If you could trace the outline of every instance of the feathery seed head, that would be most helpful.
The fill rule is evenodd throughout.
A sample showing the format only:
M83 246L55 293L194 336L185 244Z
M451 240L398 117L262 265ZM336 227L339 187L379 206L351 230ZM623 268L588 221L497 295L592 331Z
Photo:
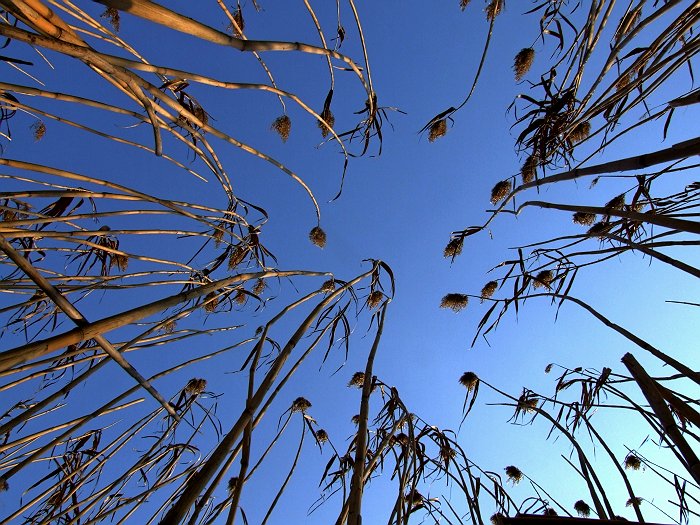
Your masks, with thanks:
M459 238L452 239L447 245L444 250L443 256L447 258L451 257L453 258L461 254L463 249L464 237L457 237Z
M490 281L484 285L481 291L481 298L482 302L490 297L494 294L498 287L498 283L495 281Z
M580 517L587 518L591 515L591 508L587 503L582 500L577 500L574 505L574 508Z
M358 413L351 418L351 420L355 425L359 425L360 420L360 416Z
M467 306L468 302L468 296L464 294L454 293L448 293L442 298L440 306L442 308L448 308L454 311L454 312L458 312Z
M218 296L216 292L210 292L205 298L204 310L208 313L213 313L218 305L219 300Z
M642 504L643 499L640 497L633 497L635 498L630 497L627 501L626 503L626 507L637 506L637 507Z
M479 382L479 377L473 372L469 371L464 373L463 373L459 380L459 383L466 387L468 392L473 391L477 386Z
M327 238L325 231L318 226L316 226L310 231L309 236L310 241L315 245L323 249L326 246Z
M620 194L609 201L609 202L604 205L607 210L621 210L625 204L625 194Z
M594 224L587 232L588 235L597 237L602 240L606 239L606 234L611 230L612 226L608 222L602 221Z
M460 0L460 7L463 12L470 2L470 0Z
M354 373L348 384L348 387L353 387L362 388L364 384L365 374L362 372L357 372L355 373Z
M198 378L193 378L188 381L185 387L185 392L191 394L198 395L205 391L207 383L206 379Z
M445 117L432 123L429 129L429 134L428 138L429 142L433 142L437 139L443 137L447 132L447 123Z
M291 129L291 119L286 115L282 115L274 120L271 129L278 133L284 143L287 141L289 137Z
M113 28L115 32L119 32L120 28L120 14L118 10L113 7L109 7L101 14L101 18L105 18Z
M327 432L323 429L319 429L316 433L316 438L319 443L323 443L327 442L329 438Z
M568 137L572 144L578 143L586 139L590 134L591 127L590 122L586 121L578 123L571 132Z
M302 397L298 397L293 401L291 409L292 412L299 412L304 413L312 406L310 402L306 399Z
M489 22L493 22L498 15L502 12L503 8L504 0L492 0L487 6L485 10L487 19Z
M509 481L513 483L514 485L519 483L523 477L522 471L518 468L512 465L511 465L504 468Z
M531 155L530 154L521 168L521 173L522 181L526 184L532 182L535 178L536 174L537 162L537 158L535 155Z
M243 305L246 303L247 299L247 295L244 291L240 290L238 290L235 295L234 300L238 305Z
M46 130L46 124L40 120L35 122L31 126L31 128L35 141L39 141L45 136Z
M229 23L228 30L232 33L234 37L239 38L241 37L245 28L245 23L240 6L238 6L232 15L235 22L235 25L233 22Z
M625 469L639 470L642 464L641 459L636 455L631 453L626 456L624 461L624 465Z
M513 68L516 81L520 81L525 76L532 66L535 54L534 49L530 47L531 48L524 48L515 56Z
M586 226L590 226L594 224L597 218L597 214L582 212L575 212L572 219L575 224L577 224Z
M335 118L333 114L329 108L325 108L320 114L321 119L326 122L325 123L319 120L317 123L318 126L321 131L322 137L325 138L328 136L330 129L334 127L335 123Z
M258 295L258 296L262 294L266 287L266 284L264 279L257 279L255 284L251 290L253 294Z
M331 293L335 290L335 280L331 278L323 283L320 290L324 293L326 294Z
M512 187L512 182L508 179L506 179L497 183L492 189L491 194L490 202L494 205L508 196L511 191Z
M369 308L373 309L379 306L383 299L384 295L380 290L376 290L371 292L367 298L367 304Z
M544 287L550 290L552 281L554 280L554 276L551 270L544 270L540 271L534 279L533 286L536 288Z

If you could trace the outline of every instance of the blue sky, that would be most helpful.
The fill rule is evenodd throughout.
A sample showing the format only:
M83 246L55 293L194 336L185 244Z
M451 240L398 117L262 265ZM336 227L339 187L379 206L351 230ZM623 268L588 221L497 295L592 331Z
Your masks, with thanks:
M573 305L565 305L558 314L545 298L528 301L517 318L510 312L496 331L470 348L475 329L486 308L476 299L459 315L437 307L446 292L478 294L491 268L515 255L509 248L526 242L582 232L566 212L529 210L517 218L503 214L487 232L467 239L462 256L452 264L441 254L451 231L484 222L492 185L518 171L522 161L514 150L513 115L505 111L515 95L528 87L513 80L513 55L535 41L536 19L523 17L514 1L497 21L485 71L469 104L456 116L446 135L432 144L419 131L432 116L460 101L471 86L488 28L479 1L461 13L456 2L432 5L391 1L359 5L379 105L401 109L387 112L382 155L374 144L364 157L351 159L341 198L329 203L339 189L343 158L335 144L323 144L315 122L291 102L287 102L293 132L285 144L269 128L282 109L273 95L252 91L222 92L202 85L189 88L209 113L214 124L280 160L305 180L318 199L329 244L321 251L307 240L315 222L314 210L301 188L277 169L241 151L219 144L219 152L238 196L264 208L271 214L261 240L278 258L280 268L328 271L345 280L368 268L364 258L383 259L393 268L397 286L374 371L385 383L396 386L410 409L439 428L458 428L465 390L456 382L463 371L472 370L488 382L517 396L523 386L551 394L555 378L544 374L547 363L596 368L610 366L621 373L620 357L629 350L648 366L654 366L643 353ZM698 282L668 270L661 264L628 254L580 276L573 294L589 301L616 322L692 365L697 343L697 312L664 300L697 300ZM28 129L32 121L22 114L12 122L13 142L5 146L5 156L53 164L85 174L100 163L99 175L166 197L223 206L223 196L214 181L204 184L148 154L92 138L50 122L44 140L35 144ZM511 463L556 493L567 506L584 495L582 483L558 456L570 452L564 440L545 440L548 427L543 421L524 428L506 423L511 409L485 406L503 399L482 389L479 403L460 431L460 442L477 463L498 473ZM340 351L319 371L320 356L310 359L272 410L257 447L274 433L278 418L295 397L302 395L314 404L311 413L330 433L337 447L344 450L353 428L349 418L358 411L359 393L342 386L362 365L372 339L365 314L355 323L351 355L343 369L332 374L343 361ZM161 29L145 31L143 23L124 14L120 36L142 51L149 61L232 81L264 83L267 79L254 58ZM302 465L271 523L326 523L340 505L335 499L307 518L329 450L320 458L307 437ZM326 63L317 56L270 52L263 56L283 89L294 92L320 112L328 87ZM264 5L261 14L243 3L249 38L317 42L303 5ZM242 503L250 517L263 512L280 484L296 444L298 421L292 421L287 437L254 480ZM37 75L52 89L123 102L123 98L78 64L50 55L55 71L38 64ZM208 390L221 395L219 415L226 426L226 413L241 404L235 393L245 385L243 375L228 375L241 364L226 357L184 374L208 377ZM543 189L538 199L602 205L629 183L603 179L593 190L588 180ZM364 94L351 72L337 71L333 107L338 131L346 130L364 104ZM104 316L162 295L95 293L89 300L91 319ZM247 323L236 335L247 336L269 315L248 305L238 313L194 316L206 327ZM616 453L624 458L623 443L634 449L644 440L646 430L627 419L600 415L607 431L616 436ZM659 127L607 148L605 159L659 147ZM148 144L150 133L146 127L128 128L129 119L105 124L99 114L78 110L74 115ZM224 30L225 23L214 5L206 8L174 1L168 6ZM389 488L376 480L366 490L366 515L384 515ZM267 306L273 313L290 299L319 285L299 280L295 288L284 282L270 294L279 296ZM679 110L667 144L692 137L692 112ZM356 33L345 5L344 23L349 35L340 51L360 59ZM183 246L170 240L162 249L129 238L129 250L169 254ZM133 357L146 375L162 365L159 354ZM333 35L334 6L316 6L327 35ZM112 384L127 387L130 381L114 368L106 376ZM543 69L548 57L538 43L534 72ZM167 143L170 155L189 163L183 147ZM207 339L211 348L232 344L228 334ZM619 514L633 517L617 488ZM18 336L3 335L3 349L20 344ZM652 487L641 481L640 496L651 499ZM27 82L21 75L7 70L6 81ZM179 387L165 381L157 386L168 392ZM649 519L662 522L665 518L647 509ZM684 253L685 261L698 263L697 254ZM443 485L425 491L440 497ZM84 6L99 15L99 6Z

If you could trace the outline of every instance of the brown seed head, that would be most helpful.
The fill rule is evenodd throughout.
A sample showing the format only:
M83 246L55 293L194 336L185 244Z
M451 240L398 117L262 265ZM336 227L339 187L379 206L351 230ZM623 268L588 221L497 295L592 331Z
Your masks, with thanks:
M446 119L443 118L432 123L429 129L429 134L428 139L431 143L445 135L447 132L447 124Z
M551 270L544 270L540 271L534 279L533 286L536 288L544 287L548 289L551 289L551 284L554 279L554 276Z
M282 115L274 120L271 129L278 133L284 143L287 141L289 137L291 129L291 119L286 115Z
M335 283L334 279L329 279L323 283L320 290L324 293L326 294L331 293L335 290Z
M464 239L465 238L461 237L450 240L450 241L445 248L443 253L444 257L449 258L453 258L461 254L463 247Z
M502 12L503 8L504 0L492 0L487 6L485 10L487 19L489 22L493 22L498 15Z
M329 135L330 129L334 127L335 123L335 118L333 114L330 109L324 109L320 114L321 119L326 122L325 123L320 120L316 122L318 126L321 131L322 137L325 138Z
M590 134L591 126L588 121L584 121L578 123L571 132L568 137L572 144L578 143L586 139Z
M185 392L191 394L198 395L205 391L207 383L206 379L198 378L193 378L188 381L185 387Z
M238 485L238 481L239 481L238 477L231 477L228 482L228 489L229 493L234 493Z
M501 513L495 513L490 517L490 521L492 525L504 525L505 521L504 519L505 517L506 516Z
M173 320L169 320L162 326L161 331L166 334L168 334L173 333L176 327L176 322Z
M101 18L105 18L113 28L115 32L119 32L120 28L120 15L119 11L115 8L109 7L101 14Z
M604 205L607 210L620 210L624 207L625 203L625 194L620 194L612 199Z
M513 483L514 485L518 483L523 479L523 475L520 469L512 465L511 465L504 468L509 481Z
M524 48L515 56L513 68L516 81L520 81L530 69L534 60L535 53L533 48Z
M325 247L327 240L326 232L317 226L310 231L309 236L310 241L315 245L321 248Z
M234 301L239 305L243 305L246 303L247 299L247 294L241 290L238 290L234 298Z
M462 11L464 11L470 2L470 0L460 0L460 7Z
M32 124L31 128L35 141L39 141L45 136L46 130L46 124L42 121L38 121Z
M593 225L586 233L591 236L595 236L602 240L606 239L606 234L611 230L612 226L608 223L603 221L604 222L599 222Z
M0 492L5 492L9 490L9 484L5 478L4 477L0 477Z
M306 399L302 397L298 397L293 401L291 409L292 412L300 412L304 413L312 406L310 402Z
M587 518L591 515L591 508L587 503L582 500L577 500L574 505L574 508L580 517Z
M319 429L316 433L316 438L319 443L323 443L327 442L329 438L327 432L323 429Z
M497 183L491 190L491 195L490 202L494 205L500 201L506 198L510 193L512 188L512 184L511 180L507 179Z
M258 296L262 294L266 287L266 284L264 279L257 279L255 284L251 290L253 294L258 295Z
M626 456L624 461L624 465L625 469L640 470L642 463L639 457L632 453L631 453Z
M594 224L597 218L597 214L582 212L575 212L572 219L575 224L577 224L586 226L590 226Z
M456 452L453 448L448 445L444 445L440 447L439 455L440 454L441 461L446 465L452 460L456 457Z
M235 22L235 25L233 22L229 23L228 29L236 38L240 38L245 28L245 23L240 6L233 12L232 16Z
M447 308L451 309L455 312L458 312L467 306L468 302L468 296L464 294L454 293L448 293L442 298L440 306L442 308Z
M358 413L351 418L351 420L355 425L359 425L360 420L360 416Z
M637 507L642 504L643 499L640 497L636 497L632 498L632 497L628 499L626 503L626 507L637 506Z
M383 299L385 295L380 291L376 290L371 292L367 298L367 304L369 308L373 309L379 306Z
M469 371L464 373L463 373L459 380L459 383L466 387L469 392L473 391L477 386L479 382L479 377L473 372Z
M535 178L536 174L537 162L537 157L534 155L530 155L526 160L521 169L521 173L522 181L526 184L532 182Z
M205 297L205 301L204 308L207 313L211 313L215 311L216 307L218 306L219 300L218 296L216 292L211 292Z
M235 269L238 265L242 263L247 253L247 249L241 246L235 246L231 252L228 262L228 269L231 270Z
M362 372L357 372L355 373L354 373L348 384L348 387L353 387L362 388L364 384L365 374Z
M482 302L490 297L494 294L498 287L498 283L495 281L490 281L484 285L481 291L481 298Z

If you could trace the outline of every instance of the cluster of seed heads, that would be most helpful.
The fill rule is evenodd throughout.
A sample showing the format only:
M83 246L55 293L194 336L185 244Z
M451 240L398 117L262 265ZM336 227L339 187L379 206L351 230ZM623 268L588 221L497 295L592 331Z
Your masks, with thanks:
M498 15L502 12L503 8L504 0L492 0L487 6L485 10L486 14L486 17L489 22L493 22Z
M291 119L286 115L282 115L274 120L271 129L278 133L284 143L287 141L289 137L291 129Z
M429 142L433 142L437 139L443 136L447 133L447 123L445 118L437 120L430 125L428 138Z
M40 120L32 124L31 128L35 141L39 141L45 136L46 132L46 124Z
M193 378L188 381L185 387L185 392L190 393L188 394L198 395L204 392L206 388L207 382L205 379L199 378Z
M640 470L642 463L639 457L634 454L630 453L626 457L624 461L624 465L625 469Z
M240 38L242 35L245 28L245 21L243 17L241 8L238 6L232 15L235 22L235 25L232 21L229 25L229 29L234 37Z
M441 308L450 309L454 311L454 312L458 312L466 307L468 303L468 296L464 294L454 293L448 293L442 298L440 306Z
M498 287L498 283L495 281L490 281L485 284L481 291L481 300L482 302L487 299L493 296Z
M531 182L535 179L537 164L537 159L535 155L531 155L530 154L521 168L521 175L523 183L527 184Z
M367 300L367 304L370 309L377 308L381 303L385 295L379 290L374 290L368 295Z
M574 505L574 508L580 517L587 518L591 515L591 508L587 503L582 500L577 500Z
M326 294L331 293L335 290L335 280L333 279L329 279L323 283L320 289L321 291L322 292Z
M571 132L567 138L574 144L578 143L586 139L590 134L591 126L588 121L584 121L578 123Z
M534 279L533 286L536 288L544 287L548 289L551 289L551 284L554 280L554 276L551 270L543 270L536 275Z
M365 376L366 375L362 372L358 372L354 373L348 384L348 387L353 387L362 388L364 384Z
M317 124L321 132L323 138L327 137L331 129L335 124L335 118L333 114L329 108L325 108L320 114L320 116L323 121L319 120Z
M504 469L509 481L513 483L514 485L519 483L523 479L523 474L521 470L513 465L509 465Z
M105 18L111 25L115 32L119 32L120 28L120 14L118 10L113 7L109 7L101 14L101 18Z
M326 246L327 238L325 231L318 226L316 226L310 231L309 236L310 241L315 245L323 249Z
M461 254L463 249L464 237L459 237L449 241L445 248L443 253L444 257L449 258L453 258Z
M291 408L291 412L298 412L305 413L312 406L310 402L306 399L302 397L297 397L293 402Z
M524 48L515 56L513 68L516 81L520 81L527 73L530 69L534 60L535 53L533 48L529 47L530 48Z
M458 382L465 387L468 392L475 390L479 382L478 376L474 372L468 371L463 373Z
M594 224L597 218L597 214L582 212L577 212L573 214L572 220L576 224L586 226L590 226Z
M506 179L497 183L492 189L491 192L490 202L494 205L507 197L510 193L512 189L512 183L510 179Z

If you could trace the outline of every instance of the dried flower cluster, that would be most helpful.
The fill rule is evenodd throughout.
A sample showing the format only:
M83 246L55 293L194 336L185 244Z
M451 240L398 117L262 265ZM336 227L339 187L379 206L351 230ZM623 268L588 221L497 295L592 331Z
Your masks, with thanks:
M460 311L466 307L468 303L468 296L464 294L454 293L448 293L442 298L440 306L442 308L447 308L451 309L456 312Z
M291 129L291 119L286 115L282 115L274 120L271 129L279 134L283 142L287 141L289 137Z
M443 253L444 257L448 258L449 257L453 258L461 254L462 252L464 240L463 237L457 237L459 238L452 239L446 246Z
M502 12L503 8L504 0L492 0L487 6L485 10L486 14L486 17L489 22L493 22L498 15Z
M499 182L492 188L490 202L495 205L496 204L507 197L510 193L512 189L512 184L511 180L507 179Z
M354 373L348 384L348 387L353 387L362 388L364 384L365 374L362 372L357 372L355 373Z
M443 118L432 123L429 129L429 134L428 139L431 143L445 135L447 132L447 124L446 119Z
M101 14L101 18L107 19L110 24L115 32L119 32L120 28L120 14L118 10L113 7L109 7Z
M331 293L335 290L335 280L331 278L323 283L320 289L320 291L326 294Z
M319 429L316 433L316 438L319 443L323 443L327 442L329 438L327 432L323 429Z
M521 168L521 175L523 183L527 184L531 182L535 179L536 173L537 163L537 159L535 155L531 155L530 154Z
M568 137L568 138L572 144L578 143L586 139L590 134L591 126L588 121L584 121L578 123L571 132Z
M490 281L484 285L481 291L481 298L482 302L490 297L494 294L498 287L498 283L495 281Z
M235 269L238 265L242 263L247 253L247 249L242 246L235 246L231 253L229 257L228 264L228 269L231 270Z
M210 313L214 312L217 306L218 306L219 300L217 292L211 292L205 296L204 303L204 308L205 312Z
M593 225L587 232L588 235L597 237L602 240L606 238L606 234L613 228L608 222L604 221L603 222L599 222Z
M247 299L247 294L242 290L238 290L235 295L234 300L238 305L243 305L246 303Z
M304 413L312 406L310 402L306 399L302 397L297 397L293 402L291 408L291 412L299 412Z
M188 394L198 395L204 392L206 388L207 382L205 379L199 378L191 378L185 387L185 392L190 393Z
M329 108L325 108L320 114L321 119L326 122L325 123L320 120L316 122L318 126L321 131L322 137L325 138L327 137L331 129L335 124L335 118L333 114Z
M594 224L597 218L597 214L582 212L575 212L572 219L575 224L577 224L586 226L590 226Z
M520 81L527 73L530 69L534 60L535 53L533 48L524 48L515 56L513 68L516 81Z
M310 241L315 245L323 249L326 246L327 238L326 234L324 230L317 226L310 231L309 236Z
M582 500L577 500L574 505L574 508L580 517L587 518L591 515L591 509L589 505Z
M626 457L624 461L624 465L625 469L640 470L642 463L639 457L634 454L630 453Z
M31 128L35 141L39 141L45 136L46 132L46 126L44 122L40 120L32 124Z
M264 279L257 279L255 284L251 290L253 294L258 295L258 296L262 294L266 287L266 284Z
M625 195L621 194L608 201L605 205L606 210L620 210L624 207L625 203Z
M367 299L367 304L369 308L373 309L379 306L383 299L384 295L381 291L375 290L370 293Z
M473 372L470 371L463 373L459 380L460 384L467 388L467 391L470 392L474 390L477 386L479 382L479 377Z
M643 501L641 497L632 497L628 499L626 503L626 507L637 506L641 505L642 501Z
M504 469L509 481L515 485L521 481L523 477L522 471L518 468L512 465L509 465Z
M534 279L533 286L536 288L544 287L550 290L552 281L554 280L554 276L551 270L543 270L536 275Z

